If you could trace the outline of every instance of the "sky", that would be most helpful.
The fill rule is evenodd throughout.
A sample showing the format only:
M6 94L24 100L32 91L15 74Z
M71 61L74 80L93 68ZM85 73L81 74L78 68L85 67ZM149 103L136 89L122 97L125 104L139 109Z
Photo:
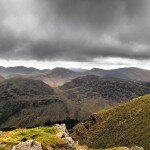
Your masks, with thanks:
M78 68L91 68L96 67L106 69L128 67L138 67L148 69L150 69L150 0L6 0L0 0L0 66L19 66L21 65L29 67L35 67L40 69L57 67Z

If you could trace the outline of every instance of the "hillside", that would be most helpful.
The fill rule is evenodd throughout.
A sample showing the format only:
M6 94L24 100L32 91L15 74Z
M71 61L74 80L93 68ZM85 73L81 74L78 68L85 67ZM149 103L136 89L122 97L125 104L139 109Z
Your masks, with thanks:
M147 96L140 97L135 99L128 103L108 109L100 111L100 112L94 114L86 121L77 125L74 129L74 131L71 135L76 139L77 139L82 143L86 144L91 147L98 148L102 147L103 148L118 146L125 146L130 147L131 145L135 145L142 146L145 150L149 150L150 148L150 123L149 125L150 119L150 95L145 95Z
M0 101L4 100L17 99L20 97L26 96L24 97L26 97L45 95L51 94L52 95L54 94L54 90L44 83L42 81L30 79L16 78L11 78L13 79L9 79L4 82L0 85Z
M85 70L79 71L74 69L72 70L64 68L57 67L57 68L52 69L52 70L42 74L37 74L29 75L28 77L36 78L41 80L53 87L57 87L62 85L78 77L86 76L87 75L94 75L102 77L124 79L122 80L133 81L150 81L150 71L138 68L122 68L109 70L105 70L96 68L94 68L90 70Z
M6 77L10 77L22 75L28 74L26 75L31 74L44 73L50 71L46 69L44 70L40 70L32 67L28 68L23 66L9 67L4 67L0 66L0 74Z
M90 149L86 146L79 145L78 142L75 141L70 137L65 125L65 124L60 125L56 124L55 126L39 127L29 129L23 128L25 129L17 129L12 131L2 132L0 134L0 149L5 150L93 150L95 149ZM103 149L98 149L101 150L144 150L138 147L134 147L130 149L126 147L113 147L115 148Z
M0 67L0 73L6 77L8 78L15 77L25 78L36 79L40 80L44 82L52 87L56 87L61 86L66 83L78 77L89 75L94 75L102 77L116 78L125 80L130 81L150 81L150 70L146 70L138 68L121 68L117 69L107 70L96 68L94 68L90 70L85 70L80 68L74 69L76 68L71 69L61 68L62 67L57 67L51 70L46 70L48 69L43 70L39 70L34 68L29 68L21 66L17 67L10 67L8 68Z
M133 98L150 93L150 84L147 82L133 82L110 78L103 78L96 76L86 76L84 77L80 77L75 79L61 87L54 90L50 86L39 80L36 80L24 78L15 78L9 79L0 84L0 129L6 130L4 129L23 127L34 127L40 125L48 125L52 124L56 122L64 122L70 127L77 123L81 120L87 119L91 114L104 108L106 108L128 101Z
M96 68L94 68L86 72L85 73L85 74L94 75L102 76L107 77L111 77L118 78L126 80L142 81L150 81L150 70L148 70L137 68L132 67L128 68L122 68L109 70L105 70Z
M56 68L55 68L48 73L41 77L41 80L45 82L47 84L48 84L53 87L57 87L62 85L67 82L68 82L77 77L82 75L82 73L77 72L67 69L58 67Z
M53 89L41 81L29 79L14 78L16 79L10 79L6 81L0 85L0 129L14 128L23 127L34 127L40 125L42 125L60 120L64 120L66 119L68 115L68 111L66 105L63 100L60 99L55 93Z
M51 77L61 77L62 78L74 76L76 73L77 72L64 68L57 67L53 69L52 69L50 73L48 75Z
M5 80L5 78L4 77L0 75L0 83L4 82Z
M19 129L12 131L8 132L4 132L0 134L0 150L1 148L4 150L11 150L13 147L13 150L23 150L21 149L28 150L63 150L61 149L68 150L86 150L88 149L84 146L79 146L78 143L74 142L70 136L69 138L69 135L65 126L66 125L54 125L56 126L48 127L40 127L28 129ZM60 136L61 134L65 136L62 137ZM9 139L8 137L9 134Z
M148 82L141 82L129 81L112 78L104 78L93 75L89 75L87 76L79 77L67 83L60 87L61 91L61 94L65 95L67 97L69 105L75 113L75 117L79 119L80 120L87 118L90 114L101 109L116 105L116 104L129 101L130 99L147 94L150 94L150 83Z

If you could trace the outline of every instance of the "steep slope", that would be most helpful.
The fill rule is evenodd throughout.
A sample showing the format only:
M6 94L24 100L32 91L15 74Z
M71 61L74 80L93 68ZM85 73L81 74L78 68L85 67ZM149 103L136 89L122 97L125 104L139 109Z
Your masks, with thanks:
M69 105L71 106L74 102L78 103L79 104L74 104L76 107L72 106L72 111L73 109L75 113L76 111L75 117L82 120L89 116L90 114L103 108L108 107L115 105L119 103L126 102L131 99L140 96L147 94L150 94L150 83L148 82L140 82L121 80L113 78L103 78L96 76L92 75L88 75L88 76L79 77L67 83L61 87L60 88L62 93L69 99L68 102L73 103Z
M91 116L88 120L83 123L78 124L74 129L74 131L71 135L76 139L77 139L82 143L86 144L91 147L98 148L102 147L103 148L111 147L116 146L126 146L131 147L129 146L135 145L142 146L145 150L149 150L150 148L150 99L150 95L145 95L147 96L140 97L135 99L130 102L123 105L117 106L116 107L104 110L101 111L92 115Z
M64 120L66 119L68 115L68 111L65 103L59 97L55 96L55 94L54 90L47 85L41 81L29 79L14 78L16 79L10 79L6 81L0 85L0 129L8 128L27 127L33 127L35 126L47 124L48 121L50 123L54 121Z
M52 94L50 95L54 94L54 90L47 85L42 82L43 81L29 79L17 78L11 78L13 79L9 79L4 82L0 85L0 101L5 100L5 101L8 100L14 99L25 96L26 97L45 95Z
M56 67L58 68L55 68L48 73L44 76L42 78L43 81L53 87L56 87L62 85L67 82L70 81L75 78L82 75L79 74L82 74L68 69L62 68Z

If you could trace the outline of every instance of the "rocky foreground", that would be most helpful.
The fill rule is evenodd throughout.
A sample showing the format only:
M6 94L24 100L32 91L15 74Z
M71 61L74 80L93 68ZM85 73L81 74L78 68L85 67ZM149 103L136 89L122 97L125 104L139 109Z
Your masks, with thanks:
M70 137L65 125L65 124L60 125L56 124L55 126L51 127L39 127L31 129L18 129L13 131L5 132L1 132L0 135L0 150L93 150L91 149L90 149L86 146L81 146ZM138 147L134 146L136 147L128 148L124 147L112 148L106 150L145 150L142 148ZM98 149L101 150L103 149Z

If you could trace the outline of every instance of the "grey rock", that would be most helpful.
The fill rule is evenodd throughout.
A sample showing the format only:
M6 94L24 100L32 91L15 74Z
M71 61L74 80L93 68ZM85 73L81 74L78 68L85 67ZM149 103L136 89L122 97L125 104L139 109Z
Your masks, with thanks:
M144 150L142 147L134 146L129 149L130 150Z
M57 135L58 138L62 138L65 142L67 147L68 147L68 150L70 149L71 150L76 150L76 148L74 140L70 137L69 138L69 133L68 132L65 124L59 125L60 124L56 124L55 126L58 130L59 131Z
M12 148L12 150L43 150L42 147L41 143L31 140L29 140L25 142L21 142L17 145Z
M69 148L73 149L77 149L75 147L75 143L71 137L65 137L66 144L67 144Z

